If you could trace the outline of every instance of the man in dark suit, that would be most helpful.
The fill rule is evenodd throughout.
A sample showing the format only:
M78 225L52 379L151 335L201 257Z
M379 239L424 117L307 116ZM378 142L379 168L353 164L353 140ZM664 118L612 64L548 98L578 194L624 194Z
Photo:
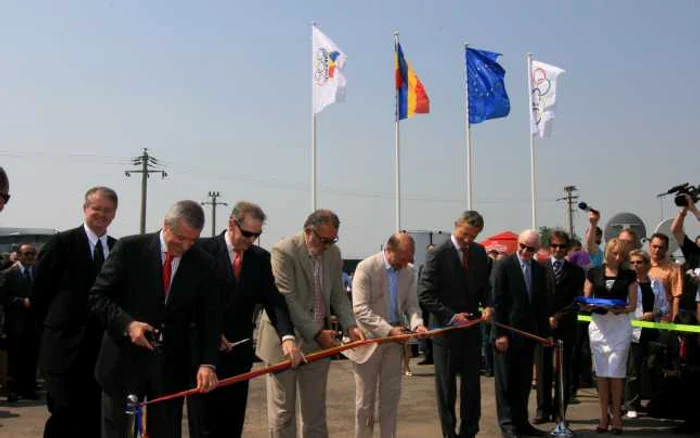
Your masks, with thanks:
M219 344L219 362L217 368L217 377L222 379L250 371L254 358L253 332L256 306L262 304L279 336L285 356L291 358L294 366L298 365L303 357L296 344L293 327L286 302L275 286L269 252L253 244L261 234L266 215L258 205L243 201L235 204L229 219L227 230L216 237L200 241L200 247L215 259L218 280L223 297L223 329ZM193 438L236 437L242 436L248 393L248 381L220 388L208 394L200 394L188 397L189 435ZM236 342L246 341L239 345L231 346Z
M566 257L570 242L568 234L562 231L556 230L550 234L549 243L551 258L542 264L545 269L549 291L553 291L550 301L551 313L549 317L549 325L554 339L563 341L563 366L564 388L568 389L571 370L571 361L576 341L577 331L577 312L574 306L576 297L582 295L585 276L583 269L569 262ZM541 424L550 420L556 421L560 420L559 393L559 379L554 376L553 360L554 348L537 344L535 356L537 375L537 411L533 424ZM564 390L564 411L568 403L570 391ZM552 393L552 384L553 378L557 378L553 400Z
M486 321L490 320L492 310L488 301L488 265L486 251L475 240L485 224L482 217L477 211L465 211L455 222L451 239L429 251L421 275L419 289L420 304L430 313L429 324L431 328L443 327L466 321L479 315L479 306L486 308L481 316ZM480 347L479 326L454 331L433 338L433 354L435 366L436 392L443 437L474 437L479 431L480 407L480 383L479 379ZM457 433L455 411L456 375L460 374L460 412L461 424Z
M533 259L539 247L539 237L535 230L526 230L518 237L518 249L516 253L503 259L495 264L491 278L494 312L493 321L540 336L549 336L549 295L545 269ZM494 344L495 391L497 404L498 421L504 438L516 438L520 436L546 436L546 432L534 428L528 421L527 407L532 378L535 341L494 325L491 334Z
M42 248L33 287L34 306L39 327L42 331L39 363L47 378L47 405L51 415L47 421L44 432L44 437L89 436L98 436L100 429L100 403L101 391L93 376L94 369L103 331L98 321L89 317L87 298L96 276L116 240L107 235L107 229L115 216L118 204L117 194L108 187L93 187L86 192L83 208L84 222L80 227L57 234Z
M19 246L18 263L7 269L0 274L0 302L5 308L4 331L7 336L7 344L9 375L13 380L9 383L7 402L12 403L17 402L20 397L34 400L38 399L36 392L36 372L38 348L38 335L33 314L33 299L31 295L31 287L34 275L33 268L37 252L36 248L30 244L26 243Z
M197 358L196 386L202 393L214 389L217 383L216 373L217 351L221 332L219 307L220 300L216 285L213 259L198 247L193 247L204 225L204 213L200 205L193 201L178 201L164 218L162 231L155 233L124 238L118 243L96 279L89 298L91 311L106 328L94 375L102 388L102 438L116 438L124 436L127 424L125 411L127 396L132 393L140 399L150 399L186 389L191 381L191 359ZM176 438L181 436L182 400L176 399L151 405L148 409L148 435L153 438ZM192 330L198 352L191 352L190 334Z

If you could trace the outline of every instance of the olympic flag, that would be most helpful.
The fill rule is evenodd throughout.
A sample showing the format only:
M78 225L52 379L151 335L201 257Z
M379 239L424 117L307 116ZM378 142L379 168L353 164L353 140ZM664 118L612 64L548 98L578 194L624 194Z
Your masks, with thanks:
M313 93L313 110L314 114L319 113L327 106L336 102L344 101L346 80L342 72L346 58L346 56L334 42L324 34L314 25L312 28L312 51Z
M530 116L531 126L531 135L537 135L541 138L550 136L551 130L551 120L555 118L555 108L558 76L566 71L558 67L534 60L531 63L531 82L530 86L531 100L531 112Z

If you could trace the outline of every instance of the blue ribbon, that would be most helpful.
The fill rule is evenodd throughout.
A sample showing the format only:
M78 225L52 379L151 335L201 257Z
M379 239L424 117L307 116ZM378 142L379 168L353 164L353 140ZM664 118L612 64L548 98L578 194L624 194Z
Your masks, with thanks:
M618 299L598 298L576 297L576 302L585 305L597 306L609 308L614 307L623 307L627 304L625 300Z

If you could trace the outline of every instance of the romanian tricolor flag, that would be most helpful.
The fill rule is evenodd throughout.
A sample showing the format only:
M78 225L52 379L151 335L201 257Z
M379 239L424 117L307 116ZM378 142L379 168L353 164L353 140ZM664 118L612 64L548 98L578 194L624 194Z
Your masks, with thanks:
M413 69L412 65L405 59L400 43L396 42L395 65L395 73L396 87L398 99L398 115L399 120L410 118L416 114L424 114L429 113L429 99L424 87L420 80Z

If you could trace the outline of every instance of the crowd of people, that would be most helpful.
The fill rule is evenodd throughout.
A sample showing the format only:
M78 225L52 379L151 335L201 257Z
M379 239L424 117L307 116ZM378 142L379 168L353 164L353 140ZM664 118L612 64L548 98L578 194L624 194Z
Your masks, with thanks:
M351 341L414 334L421 336L434 329L464 325L469 326L430 337L437 410L443 437L473 437L478 433L481 413L480 373L482 352L487 353L494 378L498 424L504 438L548 435L534 425L562 420L568 404L576 397L582 352L588 345L597 382L601 411L597 432L623 433L623 417L635 418L643 400L663 396L656 373L664 371L648 361L662 345L667 353L677 343L676 364L691 380L699 358L697 337L649 328L633 328L629 320L695 322L700 308L699 273L700 246L685 235L682 224L688 212L700 217L692 202L680 210L671 228L685 255L685 270L668 260L669 236L653 234L646 253L630 229L600 247L599 214L592 211L585 244L586 262L567 233L555 230L548 238L549 259L537 260L540 238L534 229L521 232L514 255L489 254L477 241L485 220L477 211L465 211L456 220L449 240L429 250L419 274L412 266L416 244L408 232L391 233L381 251L359 262L350 287L343 282L341 253L338 246L340 219L331 210L315 210L306 219L299 232L278 242L269 252L254 244L263 231L266 215L260 206L246 201L235 203L224 231L214 238L200 238L205 214L197 201L177 201L165 215L159 232L114 239L107 234L118 208L118 193L107 187L94 187L85 192L82 225L54 236L39 252L32 244L19 245L17 260L0 275L0 291L10 372L8 403L36 398L36 364L45 378L49 416L44 429L44 437L86 436L125 437L128 421L125 408L129 394L146 401L196 386L198 392L186 398L190 437L242 437L248 398L248 381L217 389L219 380L250 371L256 355L266 367L289 359L292 368L266 376L266 399L270 438L327 438L326 399L330 360L306 361L308 354L338 346L342 335ZM390 341L352 356L355 381L355 438L372 437L376 424L381 437L395 437L403 376L407 362L404 345ZM181 437L184 400L177 398L149 405L147 428L151 438ZM553 342L563 340L563 405L559 404ZM10 198L8 177L0 167L0 212ZM535 368L537 409L531 418L527 408ZM611 300L612 305L577 304L581 297ZM687 414L683 430L696 430L697 423ZM591 312L588 326L578 321L579 312ZM253 344L257 308L263 308ZM692 287L694 308L683 300Z

